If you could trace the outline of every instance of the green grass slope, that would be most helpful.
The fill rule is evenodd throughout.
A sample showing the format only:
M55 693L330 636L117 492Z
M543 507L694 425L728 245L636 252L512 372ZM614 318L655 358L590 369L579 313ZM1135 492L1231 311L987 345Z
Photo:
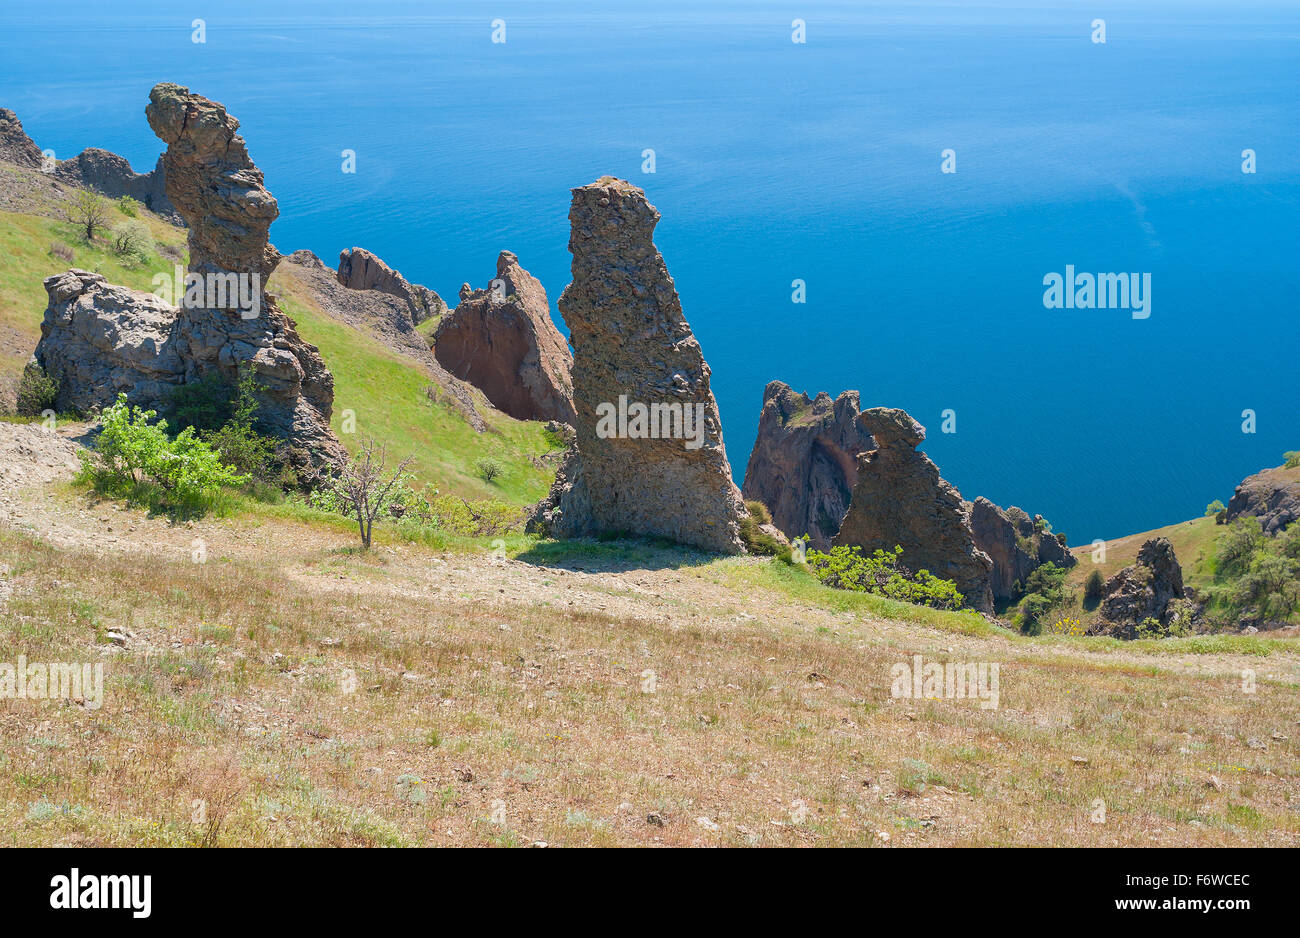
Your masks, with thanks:
M291 274L277 271L267 288L279 296L282 309L294 319L303 338L319 347L335 378L334 429L350 450L368 435L387 445L392 463L410 456L417 482L469 499L489 497L521 506L544 496L554 476L554 466L539 459L558 445L539 422L520 421L484 408L488 430L478 434L452 406L431 399L427 392L433 382L417 363L396 353L370 335L331 317ZM149 291L156 273L172 275L175 264L185 262L159 252L165 245L183 253L187 233L142 210L138 219L149 226L157 248L144 262L128 263L115 256L106 236L89 245L70 222L37 214L0 212L0 248L7 260L0 268L0 382L16 379L40 339L40 325L47 300L41 281L72 266L99 272L111 282ZM496 461L501 471L490 483L481 478L477 465L483 460ZM345 410L355 413L356 433L342 433ZM71 262L51 251L55 243L73 249ZM127 219L115 205L110 211L109 227Z

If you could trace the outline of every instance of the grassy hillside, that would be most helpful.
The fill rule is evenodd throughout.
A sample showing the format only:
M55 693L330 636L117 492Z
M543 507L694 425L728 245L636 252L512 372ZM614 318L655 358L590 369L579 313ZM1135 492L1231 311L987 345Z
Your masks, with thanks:
M341 432L344 410L355 411L357 433L339 435L346 446L353 449L363 435L374 435L398 459L411 455L417 480L467 498L491 497L522 506L544 496L555 470L538 458L557 446L540 423L521 421L484 409L490 427L484 434L474 431L453 407L429 399L430 378L413 362L392 351L370 335L330 317L291 275L277 271L269 284L305 339L317 345L335 376L334 429ZM146 262L129 264L114 255L107 238L88 245L70 222L34 214L0 212L0 249L8 259L0 268L0 381L16 379L36 346L46 300L42 279L73 266L98 272L115 283L150 291L155 273L172 274L175 263L184 263L185 232L141 210L139 220L149 225L157 247L171 246L180 259L151 251ZM490 458L502 469L490 484L481 478L476 465ZM110 212L110 227L128 220L115 205ZM71 262L50 250L55 243L72 249Z

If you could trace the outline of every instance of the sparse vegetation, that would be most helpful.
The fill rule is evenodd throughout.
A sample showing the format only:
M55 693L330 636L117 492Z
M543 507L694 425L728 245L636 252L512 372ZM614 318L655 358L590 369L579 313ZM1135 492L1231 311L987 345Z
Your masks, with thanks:
M358 450L348 461L337 478L333 480L330 487L345 511L356 519L363 549L369 550L372 539L372 527L376 518L382 517L396 489L403 481L410 459L403 460L392 472L387 470L387 452L385 447L370 438L364 441Z
M747 551L752 554L766 556L774 556L791 563L792 557L790 546L772 534L762 530L762 526L770 525L772 521L770 511L762 502L748 499L745 503L746 515L741 519L740 534Z
M67 219L79 228L87 242L92 242L96 233L107 226L109 209L108 204L101 196L87 190L79 190L68 203L65 210Z
M114 228L112 233L114 253L119 257L137 263L142 263L148 260L154 249L151 235L147 227L139 222L126 222Z

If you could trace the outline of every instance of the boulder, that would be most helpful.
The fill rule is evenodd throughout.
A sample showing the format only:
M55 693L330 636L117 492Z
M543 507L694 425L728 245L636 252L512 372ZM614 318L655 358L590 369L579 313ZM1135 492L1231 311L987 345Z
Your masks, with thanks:
M0 107L0 161L6 162L30 168L41 168L43 160L41 150L26 134L14 111Z
M858 481L848 511L832 544L859 546L866 553L902 546L901 564L914 572L923 569L938 577L953 581L968 605L982 612L993 612L992 559L975 545L967 510L957 489L940 477L936 464L915 448L925 439L925 428L901 409L873 408L861 412L857 418L861 431L872 438L877 446L858 457Z
M873 447L872 439L861 428L856 420L860 409L858 391L845 391L833 400L823 391L814 400L779 381L773 381L765 387L757 437L746 468L742 490L744 498L761 501L770 510L774 526L791 539L808 535L810 546L827 551L846 513L858 479L857 456Z
M360 247L354 247L340 253L337 275L338 282L345 287L358 291L375 290L402 299L408 306L412 323L417 325L433 317L441 316L447 309L446 304L436 292L419 284L412 284L373 253Z
M1274 536L1300 517L1300 467L1287 468L1278 466L1249 476L1238 485L1226 508L1226 520L1231 521L1246 515L1257 517L1265 534Z
M1039 516L1032 518L1014 505L1005 511L984 497L978 497L969 508L969 522L976 547L988 555L993 563L991 586L994 599L998 601L1013 601L1021 595L1018 585L1023 585L1027 577L1040 565L1049 562L1065 568L1073 567L1078 560L1069 552L1062 536L1050 533L1047 523Z
M718 408L710 387L710 371L684 314L674 285L652 235L660 216L639 188L609 176L574 190L570 213L573 280L560 297L559 306L571 334L576 441L549 496L535 508L529 527L556 537L577 537L605 532L662 537L709 550L736 554L744 550L739 528L746 511L726 457Z
M1139 550L1136 563L1124 568L1108 579L1104 585L1096 622L1089 628L1089 633L1105 633L1128 639L1137 637L1138 627L1148 619L1156 619L1163 627L1169 625L1175 613L1186 607L1184 600L1191 602L1191 593L1184 586L1181 568L1171 543L1167 538L1161 537L1146 541Z
M293 323L262 288L281 257L266 238L279 209L236 132L239 123L219 104L168 82L153 88L146 114L155 133L169 145L164 160L168 196L189 226L190 272L204 282L242 283L251 303L246 307L238 297L239 289L221 295L201 289L196 300L185 297L174 311L157 296L110 285L97 275L75 270L45 280L49 301L34 359L60 383L59 405L80 410L109 406L122 390L134 404L159 407L171 388L216 372L232 384L248 368L262 387L258 420L271 433L290 443L289 459L305 482L338 464L346 455L329 427L334 380L315 347L301 340Z
M433 340L434 356L449 373L478 387L495 407L518 419L551 420L572 424L575 419L571 373L572 357L568 345L551 318L547 296L540 282L520 266L516 255L504 250L496 262L496 278L487 289L462 291L458 305L440 321Z

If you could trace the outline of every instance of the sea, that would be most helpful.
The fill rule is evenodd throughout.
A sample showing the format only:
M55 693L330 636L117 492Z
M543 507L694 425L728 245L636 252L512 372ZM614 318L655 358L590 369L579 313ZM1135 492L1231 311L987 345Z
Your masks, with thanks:
M568 190L611 173L639 184L663 215L655 236L711 369L730 460L739 482L755 437L764 385L776 378L810 394L858 389L864 406L903 407L929 430L923 448L960 492L1043 515L1074 544L1122 536L1198 516L1245 476L1300 448L1300 2L1144 0L881 3L820 0L582 0L222 2L4 2L0 4L0 105L14 109L38 145L65 159L92 145L117 152L146 172L162 149L144 121L149 89L160 80L180 83L228 106L282 211L271 236L282 253L307 247L333 265L341 249L362 245L454 304L460 284L488 285L499 250L510 249L545 285L553 308L569 278ZM1073 273L1150 275L1146 309L1045 304L1046 278Z

